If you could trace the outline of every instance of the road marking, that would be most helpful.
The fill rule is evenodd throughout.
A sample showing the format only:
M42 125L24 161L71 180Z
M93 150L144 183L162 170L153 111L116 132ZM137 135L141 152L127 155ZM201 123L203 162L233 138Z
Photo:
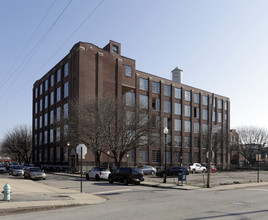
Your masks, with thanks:
M93 193L94 195L105 194L109 194L118 193L122 192L133 191L133 189L120 189L122 190L118 190L106 191Z

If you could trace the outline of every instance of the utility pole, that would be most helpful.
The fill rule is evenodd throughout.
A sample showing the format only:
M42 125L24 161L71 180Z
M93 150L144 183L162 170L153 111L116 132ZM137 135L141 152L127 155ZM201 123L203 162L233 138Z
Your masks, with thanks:
M211 167L212 151L212 130L213 118L214 102L214 93L212 93L212 94L211 111L209 125L209 144L208 155L208 159L207 176L207 188L211 187L210 186L210 179Z

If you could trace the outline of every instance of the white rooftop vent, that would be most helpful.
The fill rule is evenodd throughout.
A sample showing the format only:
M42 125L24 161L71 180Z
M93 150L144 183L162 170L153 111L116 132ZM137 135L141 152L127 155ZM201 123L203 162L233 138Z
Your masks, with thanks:
M175 82L182 84L183 82L183 70L182 70L177 67L172 71L172 80Z

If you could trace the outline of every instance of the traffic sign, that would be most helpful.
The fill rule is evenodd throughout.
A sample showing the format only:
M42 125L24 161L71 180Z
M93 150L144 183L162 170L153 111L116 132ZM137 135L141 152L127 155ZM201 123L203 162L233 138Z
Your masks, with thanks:
M79 144L76 148L76 152L79 156L79 158L85 159L85 155L87 154L87 147L83 144Z

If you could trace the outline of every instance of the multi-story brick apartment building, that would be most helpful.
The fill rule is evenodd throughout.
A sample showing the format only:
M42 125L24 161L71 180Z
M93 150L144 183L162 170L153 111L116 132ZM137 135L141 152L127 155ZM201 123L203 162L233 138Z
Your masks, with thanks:
M111 40L103 49L89 43L80 42L74 45L68 54L46 74L34 83L33 90L33 163L46 168L58 168L63 169L77 166L77 157L75 153L75 147L70 140L64 140L64 132L68 132L68 125L57 127L55 121L68 117L69 101L76 96L81 100L88 100L94 97L112 96L126 99L126 104L141 101L161 119L161 128L167 126L169 130L167 137L167 163L175 165L195 162L206 163L207 153L207 146L203 144L202 134L208 132L211 111L212 93L186 85L182 84L182 70L175 68L172 72L174 79L170 80L136 70L135 60L125 57L121 55L121 44ZM219 95L215 95L213 111L213 124L221 128L220 132L223 137L213 163L225 167L230 163L229 152L230 108L229 98ZM164 158L164 143L158 146L142 146L129 153L128 161L130 165L137 166L143 164L151 164L155 166L163 166ZM85 161L94 166L94 156L89 151ZM162 130L160 142L164 142L164 135ZM103 155L102 161L107 163L107 156Z

